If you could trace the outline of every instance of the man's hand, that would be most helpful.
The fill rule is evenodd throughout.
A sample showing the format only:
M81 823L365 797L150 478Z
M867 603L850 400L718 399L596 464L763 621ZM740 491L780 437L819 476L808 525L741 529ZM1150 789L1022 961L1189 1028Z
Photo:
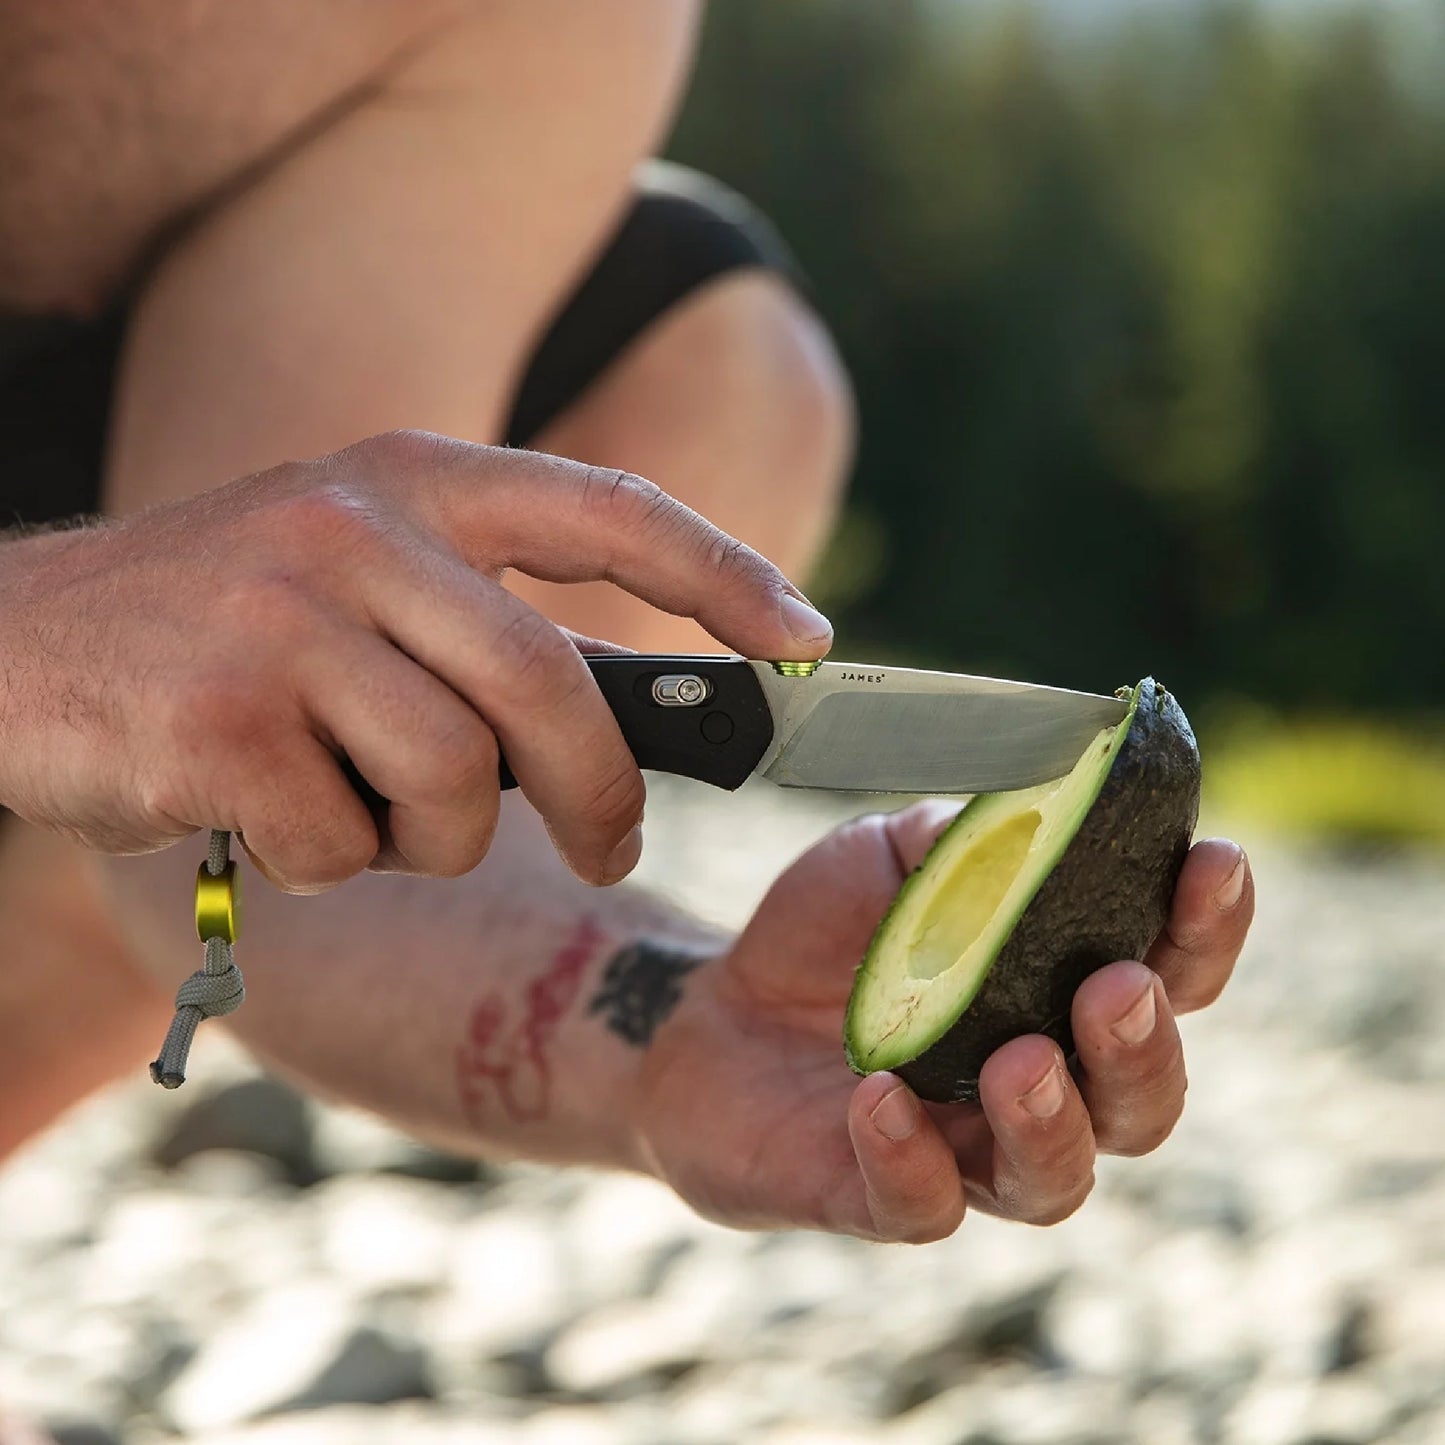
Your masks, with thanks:
M1091 1190L1096 1153L1142 1155L1166 1139L1182 1109L1187 1078L1174 1015L1210 1004L1230 976L1253 913L1253 885L1242 850L1224 839L1197 843L1185 864L1168 925L1142 962L1117 962L1091 975L1076 995L1072 1019L1079 1057L1072 1077L1057 1044L1041 1035L1020 1038L999 1049L984 1065L980 1105L925 1105L892 1073L855 1078L842 1059L841 1024L854 970L883 911L954 811L952 804L925 803L892 815L860 818L818 844L779 879L738 941L714 963L696 971L684 999L648 1050L636 1098L642 1157L652 1169L706 1216L746 1227L815 1227L882 1240L924 1242L955 1231L969 1206L1031 1223L1054 1223L1076 1210Z
M376 437L318 461L284 465L200 496L96 527L16 541L0 548L0 803L84 845L116 853L150 852L203 827L236 830L261 869L288 891L317 891L367 868L454 877L472 868L487 850L497 821L499 752L504 754L567 864L586 882L610 882L630 871L639 853L644 783L577 648L606 646L562 632L499 585L508 567L548 581L611 580L659 609L695 618L726 645L754 657L813 659L827 650L829 627L768 562L640 478L535 454L482 447L415 432Z

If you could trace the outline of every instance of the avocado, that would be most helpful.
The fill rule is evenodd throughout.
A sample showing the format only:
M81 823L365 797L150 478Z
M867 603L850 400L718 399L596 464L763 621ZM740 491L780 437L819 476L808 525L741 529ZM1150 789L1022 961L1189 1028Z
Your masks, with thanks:
M1130 708L1121 724L1100 731L1068 775L1029 789L978 795L968 803L903 885L876 932L856 975L844 1025L845 1056L856 1073L894 1070L923 1098L936 1101L977 1100L979 1069L992 1052L1012 1038L1041 1031L1073 1051L1069 1009L1084 977L1111 961L1140 957L1164 925L1197 817L1200 782L1199 756L1193 732L1177 702L1149 677L1127 692Z

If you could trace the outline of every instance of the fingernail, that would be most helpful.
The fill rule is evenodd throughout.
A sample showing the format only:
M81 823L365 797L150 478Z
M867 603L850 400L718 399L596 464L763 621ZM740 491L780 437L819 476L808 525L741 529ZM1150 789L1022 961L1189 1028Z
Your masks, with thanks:
M1055 1064L1030 1090L1020 1097L1019 1103L1035 1118L1042 1121L1051 1118L1062 1108L1065 1096L1064 1087L1059 1068Z
M802 599L790 593L783 593L780 604L781 617L788 631L800 642L810 644L830 639L833 634L832 625L823 615Z
M1157 1017L1157 1007L1153 980L1131 1008L1112 1025L1111 1032L1123 1043L1130 1046L1141 1044L1154 1030Z
M637 825L613 851L606 860L603 870L604 883L611 884L619 881L630 873L639 861L642 850L642 825Z
M875 1108L870 1117L875 1128L885 1137L894 1142L900 1142L911 1136L917 1127L918 1117L917 1105L907 1086L899 1085L889 1092Z
M1243 892L1246 876L1246 857L1241 849L1237 863L1227 879L1214 895L1215 906L1221 911L1228 911L1238 904Z

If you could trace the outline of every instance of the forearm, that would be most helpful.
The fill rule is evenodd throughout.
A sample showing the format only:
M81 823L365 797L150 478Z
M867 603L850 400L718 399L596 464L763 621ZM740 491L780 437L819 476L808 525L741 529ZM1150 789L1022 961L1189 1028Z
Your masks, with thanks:
M442 881L365 874L318 898L292 898L248 876L237 955L247 981L248 1000L229 1022L237 1036L265 1060L314 1090L373 1109L430 1139L454 1148L560 1162L642 1168L631 1131L632 1094L653 1030L670 1011L695 960L715 955L725 943L719 935L636 889L587 889L563 869L526 804L509 798L496 842L481 866L463 879ZM190 920L192 871L175 850L152 858L104 860L101 865L115 912L136 954L171 988L198 965L199 947Z

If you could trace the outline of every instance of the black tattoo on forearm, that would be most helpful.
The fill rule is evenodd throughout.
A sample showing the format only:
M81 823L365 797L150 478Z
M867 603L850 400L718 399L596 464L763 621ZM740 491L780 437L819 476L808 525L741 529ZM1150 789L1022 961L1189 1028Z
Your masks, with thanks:
M603 1015L607 1027L631 1044L645 1048L682 997L681 980L707 958L641 940L620 951L606 966L599 990L588 1005L587 1013Z

